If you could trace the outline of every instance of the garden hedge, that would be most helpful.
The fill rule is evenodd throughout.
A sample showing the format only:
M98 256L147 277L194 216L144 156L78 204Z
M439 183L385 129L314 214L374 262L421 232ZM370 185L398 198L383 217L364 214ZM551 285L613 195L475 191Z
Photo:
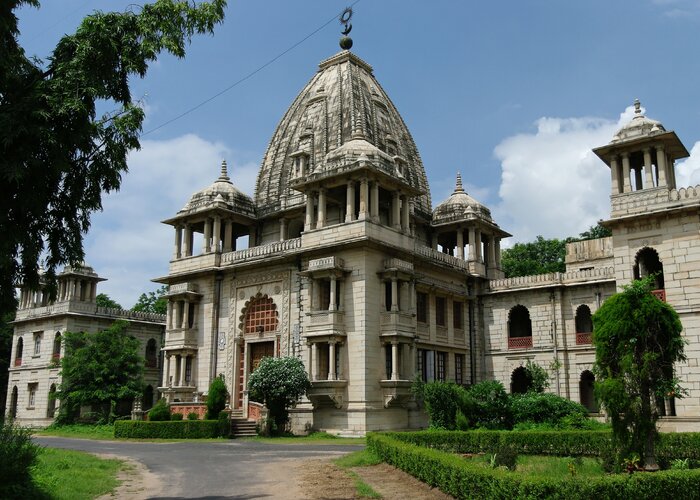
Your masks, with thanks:
M597 456L611 443L611 431L438 431L426 431L394 433L386 433L385 435L403 442L429 448L458 453L476 453L487 452L495 447L498 442L505 442L512 444L524 454L533 455L577 456ZM659 435L659 440L656 447L657 459L667 461L678 458L683 459L688 458L694 461L700 460L700 433L664 433Z
M115 422L114 432L115 438L128 438L149 439L153 438L172 439L194 439L224 437L228 437L229 432L227 420L224 424L216 420L191 420L169 421L135 421L125 420Z
M622 498L649 499L669 498L700 499L700 470L674 470L646 473L606 475L596 479L580 478L553 479L521 475L499 469L488 469L469 462L457 455L434 449L430 449L397 439L399 434L378 434L370 433L367 437L367 447L385 461L401 469L428 484L456 498L522 499L545 498L570 499L618 499Z

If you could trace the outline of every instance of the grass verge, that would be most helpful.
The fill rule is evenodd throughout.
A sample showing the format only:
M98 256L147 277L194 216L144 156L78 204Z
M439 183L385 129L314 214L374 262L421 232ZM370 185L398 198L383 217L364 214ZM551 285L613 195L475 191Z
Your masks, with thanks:
M553 479L562 479L574 477L599 477L605 474L599 459L587 457L562 457L550 456L518 455L515 474L521 474L527 476L534 476ZM490 461L491 455L487 453L464 458L464 459L485 468L490 468Z
M378 499L383 497L378 493L368 484L361 479L351 468L376 465L382 462L380 458L372 452L367 450L361 450L341 457L332 461L337 465L345 470L348 475L353 478L357 495L361 498L373 498Z
M35 485L47 498L72 500L91 499L114 490L118 486L119 482L116 477L123 466L123 462L113 459L102 459L88 453L50 448L43 448L39 456L37 464L32 472L32 478Z
M73 425L52 425L46 428L37 431L33 434L41 436L49 436L103 440L114 440L114 425L85 425L75 424Z
M259 436L247 438L239 438L241 439L273 444L295 444L299 445L318 444L349 445L365 445L365 438L350 438L340 437L324 432L315 432L305 436L292 436L266 437Z

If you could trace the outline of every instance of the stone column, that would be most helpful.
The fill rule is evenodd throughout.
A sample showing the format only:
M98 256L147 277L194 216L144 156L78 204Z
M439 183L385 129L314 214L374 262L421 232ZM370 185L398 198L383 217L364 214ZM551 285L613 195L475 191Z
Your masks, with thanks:
M318 371L317 348L317 344L312 342L311 347L311 368L312 366L311 380L314 381L318 380Z
M652 168L651 153L650 148L644 148L643 151L644 162L645 178L645 188L652 188L654 185Z
M173 323L173 305L172 301L168 300L167 305L167 328L171 330Z
M392 341L391 346L391 380L395 381L399 380L400 376L398 368L398 361L399 363L398 354L398 341Z
M192 255L192 230L190 225L186 223L184 231L184 257L188 257Z
M501 267L501 257L500 242L500 238L498 238L494 237L495 251L495 260L496 266L499 270Z
M624 152L622 155L623 179L623 192L630 192L632 191L630 174L631 175L630 169L629 154Z
M329 367L327 380L336 380L335 365L335 352L336 342L332 340L329 343L329 353L328 365Z
M352 179L347 183L346 194L346 211L345 222L351 222L356 220L355 211L355 183Z
M469 247L468 252L468 261L472 261L476 260L476 232L474 227L469 227L468 243Z
M224 222L224 233L223 252L229 252L234 249L233 242L233 221L228 220Z
M181 354L179 358L179 364L180 368L179 379L178 385L181 387L185 385L184 383L185 377L185 370L186 356Z
M379 183L375 181L371 186L371 193L370 208L371 220L376 223L380 222L379 221Z
M279 237L280 241L285 241L287 238L287 219L285 218L281 218L280 221L280 233Z
M307 158L305 154L303 154L299 156L300 177L304 177L306 176L307 162Z
M165 357L166 364L163 376L163 387L165 387L169 386L170 378L170 370L171 366L170 365L171 355L167 353L167 351L166 350Z
M412 278L409 282L409 298L408 296L410 306L409 307L409 311L413 314L415 314L416 307L415 284L414 280Z
M175 242L174 255L174 259L178 259L181 258L182 244L182 226L175 226Z
M306 203L305 226L305 231L309 231L309 230L313 229L314 213L314 193L310 191L306 193Z
M401 229L400 212L400 195L398 191L395 191L392 196L392 212L391 223L393 228L399 230Z
M634 168L635 180L635 190L639 190L643 189L642 172L642 168L640 167L636 167L638 168Z
M667 186L669 176L667 174L667 170L665 150L663 145L657 145L656 148L657 159L658 181L658 186L663 187Z
M618 194L622 192L620 184L619 171L619 164L616 156L610 159L611 177L611 184L612 182L611 190L611 194Z
M410 229L409 220L409 201L408 196L401 196L401 208L402 212L401 223L402 229L405 233L409 233Z
M398 283L396 277L391 277L391 304L390 309L392 312L399 311L398 296Z
M249 238L248 247L250 248L256 246L257 246L257 230L255 226L251 226L249 229Z
M343 310L344 298L344 289L343 282L341 279L340 284L338 288L338 310Z
M330 290L329 311L335 311L336 309L336 277L331 275L330 280Z
M221 223L221 219L218 215L214 217L213 224L212 247L214 252L220 252Z
M318 212L316 228L321 228L325 227L326 223L326 188L320 188L318 195Z
M490 268L494 268L496 264L495 249L494 241L494 237L492 235L489 237L488 246L488 265Z
M368 181L366 178L362 178L360 186L360 195L359 220L366 220L368 217Z
M464 247L463 232L462 228L458 228L456 233L457 247L457 258L464 260Z
M481 231L479 230L475 230L475 246L476 260L480 262L483 262L482 248L481 241Z
M206 253L210 252L211 248L211 222L208 217L204 222L204 229L202 247L202 253Z
M182 323L181 328L185 329L188 328L189 318L189 303L186 301L182 301L183 313L183 319Z

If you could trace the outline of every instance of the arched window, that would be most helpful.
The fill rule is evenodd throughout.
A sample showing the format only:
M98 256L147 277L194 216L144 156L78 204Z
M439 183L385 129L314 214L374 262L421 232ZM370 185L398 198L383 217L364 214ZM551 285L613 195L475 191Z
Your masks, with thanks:
M21 366L22 362L23 352L23 338L21 337L17 340L16 348L14 366Z
M276 307L272 299L266 296L262 296L251 300L248 304L245 311L244 328L244 333L257 333L272 332L277 330L278 326L278 321Z
M593 328L590 308L585 304L579 306L576 310L575 320L576 334L576 344L581 345L592 344L592 332Z
M142 403L142 407L143 411L149 411L153 406L154 390L152 386L148 384L144 391Z
M635 279L641 279L654 273L655 290L664 290L664 285L663 266L660 260L657 252L653 248L645 247L638 252L635 258L635 263L633 271Z
M15 419L17 415L18 401L18 391L17 386L14 386L12 390L10 407L9 416L10 419Z
M509 311L508 326L508 348L525 348L532 347L532 330L530 317L528 309L521 305L517 305Z
M56 385L52 384L49 391L47 407L47 418L53 418L55 414L56 406L56 400L55 396L56 390Z
M530 387L530 380L527 374L527 370L522 365L513 371L511 377L511 393L516 394L523 394L527 392Z
M595 377L592 372L585 370L581 374L579 385L580 395L580 404L587 408L589 412L598 412L598 405L594 393L594 387Z
M52 353L52 361L56 362L60 360L61 352L61 334L60 332L56 332L54 339Z
M147 342L145 354L145 366L148 368L153 368L157 367L157 350L156 343L155 339L151 338Z

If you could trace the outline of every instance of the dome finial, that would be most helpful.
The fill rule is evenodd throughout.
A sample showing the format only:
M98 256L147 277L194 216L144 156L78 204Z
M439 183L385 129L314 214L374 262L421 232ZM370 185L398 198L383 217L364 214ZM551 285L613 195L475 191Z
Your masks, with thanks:
M464 191L462 183L461 173L459 172L457 173L456 182L456 186L454 192L455 193L463 193Z
M634 104L635 110L635 114L637 115L641 115L642 111L641 110L641 104L639 100L640 99L635 99Z
M223 159L221 165L221 171L220 175L219 180L229 181L230 179L227 172L227 163L225 159Z
M352 24L349 24L353 14L353 11L351 7L347 7L341 14L339 18L340 23L344 25L344 28L341 32L343 36L341 38L339 43L342 50L348 50L352 48L353 43L352 39L348 36L352 29Z

